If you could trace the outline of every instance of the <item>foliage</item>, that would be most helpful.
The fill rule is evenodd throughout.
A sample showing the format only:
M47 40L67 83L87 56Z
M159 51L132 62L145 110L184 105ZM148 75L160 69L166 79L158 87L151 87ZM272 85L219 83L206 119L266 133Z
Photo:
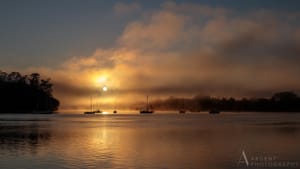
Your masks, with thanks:
M168 99L161 101L154 101L153 104L156 109L175 110L184 109L192 111L207 111L213 109L218 109L222 111L245 111L268 112L300 112L300 97L296 94L289 91L282 92L276 93L270 98L244 98L240 99L230 98L219 98L207 96L197 96L193 98L189 99L185 98L177 98L171 97Z
M30 75L22 75L18 72L14 72L8 73L0 71L0 93L1 91L0 100L0 113L32 113L35 111L53 111L57 110L59 105L59 101L53 97L52 92L52 84L50 83L50 79L45 79L47 80L42 79L38 73L33 73Z

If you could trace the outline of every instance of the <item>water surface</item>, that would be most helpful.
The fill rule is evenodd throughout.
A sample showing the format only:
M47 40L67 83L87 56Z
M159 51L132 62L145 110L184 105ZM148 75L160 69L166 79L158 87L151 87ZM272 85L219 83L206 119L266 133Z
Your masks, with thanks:
M135 169L148 168L163 169L167 168L176 169L197 169L202 168L209 169L246 168L239 163L243 150L250 161L252 157L275 157L277 161L300 162L300 156L300 114L264 113L225 113L217 115L202 114L152 114L148 115L130 114L87 115L75 114L31 115L0 115L0 160L1 168L12 169L20 168L24 169L37 168L49 169L55 168L59 169L74 168L131 168ZM293 165L280 168L295 168Z

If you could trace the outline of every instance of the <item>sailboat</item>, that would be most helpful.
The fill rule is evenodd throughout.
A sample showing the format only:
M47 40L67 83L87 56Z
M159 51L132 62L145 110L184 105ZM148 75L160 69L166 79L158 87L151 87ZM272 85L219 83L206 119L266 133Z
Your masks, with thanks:
M117 108L116 102L116 98L114 98L114 108L113 113L116 114L117 112L116 106Z
M90 111L87 111L83 113L85 114L89 114L102 113L102 111L98 110L93 110L93 102L92 104L93 100L92 96L91 95L90 102Z
M148 101L148 97L147 95L147 100L146 109L140 110L140 114L152 114L154 111L151 109L149 109Z
M179 113L182 114L186 113L185 106L185 100L183 98L183 102L182 109L179 109Z
M179 113L182 114L186 113L186 110L185 109L181 109L180 108Z

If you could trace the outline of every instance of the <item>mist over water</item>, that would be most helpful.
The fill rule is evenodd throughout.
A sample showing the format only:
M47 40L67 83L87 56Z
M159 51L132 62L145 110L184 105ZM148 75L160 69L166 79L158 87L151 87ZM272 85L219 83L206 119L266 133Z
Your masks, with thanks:
M276 156L276 160L300 161L299 143L300 139L300 114L266 113L225 113L217 115L203 114L154 114L150 115L128 114L88 115L76 114L28 115L0 115L0 160L1 168L11 169L20 168L41 168L46 169L55 168L59 169L64 168L165 168L177 169L184 168L196 169L201 168L211 169L242 168L246 166L236 166L244 149L250 161L252 156Z

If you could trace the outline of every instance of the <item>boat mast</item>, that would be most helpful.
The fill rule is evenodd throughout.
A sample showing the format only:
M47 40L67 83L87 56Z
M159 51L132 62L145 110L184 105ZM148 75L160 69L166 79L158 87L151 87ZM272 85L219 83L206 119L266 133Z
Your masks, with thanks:
M92 98L92 96L90 96L90 107L91 113L93 111Z
M147 97L147 101L146 110L150 109L148 107L148 94Z

